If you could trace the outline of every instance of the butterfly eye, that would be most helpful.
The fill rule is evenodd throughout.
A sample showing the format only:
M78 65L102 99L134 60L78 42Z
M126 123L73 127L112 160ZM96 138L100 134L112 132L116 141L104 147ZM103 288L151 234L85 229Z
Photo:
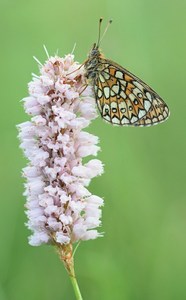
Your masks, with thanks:
M89 55L89 57L90 59L95 57L95 58L99 56L99 50L95 49L92 49Z
M91 79L96 78L97 73L95 71L94 70L94 72L92 72L89 74L89 78L93 78Z

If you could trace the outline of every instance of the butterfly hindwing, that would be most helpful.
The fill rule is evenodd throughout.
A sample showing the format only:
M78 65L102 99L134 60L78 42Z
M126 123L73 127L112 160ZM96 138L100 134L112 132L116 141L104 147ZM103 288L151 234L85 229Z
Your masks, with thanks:
M113 62L106 59L101 58L100 63L102 67L97 76L94 82L94 87L97 104L102 117L108 122L112 123L113 125L130 126L145 126L159 123L167 119L169 112L168 108L164 102L155 91L137 77L125 69Z
M155 98L152 103L152 105L149 111L145 116L145 117L141 119L133 125L138 126L149 126L158 124L165 121L169 116L170 113L168 107L162 99Z

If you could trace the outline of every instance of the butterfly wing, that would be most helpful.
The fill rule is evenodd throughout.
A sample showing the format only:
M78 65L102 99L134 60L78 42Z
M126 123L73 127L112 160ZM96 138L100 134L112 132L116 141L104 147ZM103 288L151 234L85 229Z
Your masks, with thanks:
M137 77L114 62L101 58L99 62L101 66L101 71L99 71L94 83L94 87L97 104L102 117L104 119L108 122L114 125L129 126L140 126L153 125L161 122L168 118L169 112L167 105L165 103L155 91Z
M134 126L141 126L141 127L145 126L149 126L158 124L165 121L168 118L170 114L168 107L162 99L154 98L156 99L153 99L152 105L150 109L146 115L141 119L134 124Z

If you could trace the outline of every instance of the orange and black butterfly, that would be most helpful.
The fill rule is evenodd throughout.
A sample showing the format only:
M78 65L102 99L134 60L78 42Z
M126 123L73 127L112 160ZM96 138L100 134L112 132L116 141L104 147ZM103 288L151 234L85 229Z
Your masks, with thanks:
M100 39L100 30L102 19L100 19L99 26L99 35L97 45L95 42L84 65L85 69L85 76L93 87L98 108L103 119L114 125L127 126L151 126L165 121L169 116L169 108L160 96L150 87L135 75L111 60L104 58L99 49ZM110 20L103 35L103 37L111 22Z

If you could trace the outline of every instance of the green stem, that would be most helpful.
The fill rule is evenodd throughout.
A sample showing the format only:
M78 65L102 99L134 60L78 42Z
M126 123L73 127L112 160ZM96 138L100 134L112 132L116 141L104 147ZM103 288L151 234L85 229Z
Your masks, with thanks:
M73 286L76 297L77 300L83 300L83 298L82 298L80 290L77 282L76 277L72 276L70 276L71 281Z
M74 265L74 257L73 250L72 243L68 243L70 244L64 245L57 244L60 257L61 261L63 261L65 268L71 280L74 291L76 298L76 300L83 300L76 278L75 274ZM76 248L75 251L77 248L76 246Z

